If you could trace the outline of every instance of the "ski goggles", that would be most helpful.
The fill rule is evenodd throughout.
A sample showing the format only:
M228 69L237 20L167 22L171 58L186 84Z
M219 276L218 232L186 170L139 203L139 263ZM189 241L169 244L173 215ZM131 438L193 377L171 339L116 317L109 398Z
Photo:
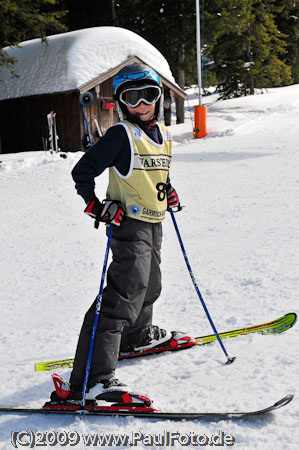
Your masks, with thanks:
M145 85L147 86L134 87L126 89L120 94L119 99L123 104L132 108L135 108L139 106L141 102L143 102L148 105L151 105L157 102L161 95L161 88L157 86L149 85Z

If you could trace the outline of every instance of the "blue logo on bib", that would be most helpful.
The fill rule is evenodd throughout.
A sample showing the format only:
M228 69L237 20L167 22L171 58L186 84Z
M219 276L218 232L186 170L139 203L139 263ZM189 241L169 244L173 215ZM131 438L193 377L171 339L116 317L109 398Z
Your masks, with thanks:
M131 205L130 208L130 212L135 215L138 215L139 214L141 210L139 206L137 205Z

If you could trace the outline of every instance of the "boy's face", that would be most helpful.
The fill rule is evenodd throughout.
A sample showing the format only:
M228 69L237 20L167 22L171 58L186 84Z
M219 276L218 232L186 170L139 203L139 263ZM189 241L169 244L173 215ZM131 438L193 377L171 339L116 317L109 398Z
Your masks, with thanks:
M128 111L130 114L134 114L139 116L142 121L147 121L151 120L154 115L155 109L155 103L150 105L144 104L146 103L141 102L136 108L134 108L127 106Z

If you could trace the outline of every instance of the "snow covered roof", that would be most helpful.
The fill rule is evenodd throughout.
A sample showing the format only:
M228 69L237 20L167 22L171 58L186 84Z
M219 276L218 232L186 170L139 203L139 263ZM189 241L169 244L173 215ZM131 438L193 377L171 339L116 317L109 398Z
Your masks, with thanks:
M0 77L3 81L0 85L0 100L81 89L93 80L134 56L138 57L152 67L168 81L178 87L173 77L166 59L156 48L143 38L131 31L117 27L94 27L51 36L47 37L49 42L45 43L38 38L20 43L20 47L7 47L3 49L11 56L16 57L18 61L15 67L15 71L19 76L18 78L12 77L8 68L2 67L0 71Z

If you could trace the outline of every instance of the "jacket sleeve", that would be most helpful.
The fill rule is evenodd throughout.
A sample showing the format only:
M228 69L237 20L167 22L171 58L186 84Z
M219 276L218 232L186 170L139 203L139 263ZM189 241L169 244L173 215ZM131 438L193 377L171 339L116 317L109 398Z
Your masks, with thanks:
M85 153L72 170L72 176L75 183L75 187L79 195L83 197L84 201L87 203L95 197L95 178L101 174L108 167L116 166L121 173L126 174L129 170L131 154L130 150L130 146L126 132L122 125L110 127L104 137L100 138L98 142Z

